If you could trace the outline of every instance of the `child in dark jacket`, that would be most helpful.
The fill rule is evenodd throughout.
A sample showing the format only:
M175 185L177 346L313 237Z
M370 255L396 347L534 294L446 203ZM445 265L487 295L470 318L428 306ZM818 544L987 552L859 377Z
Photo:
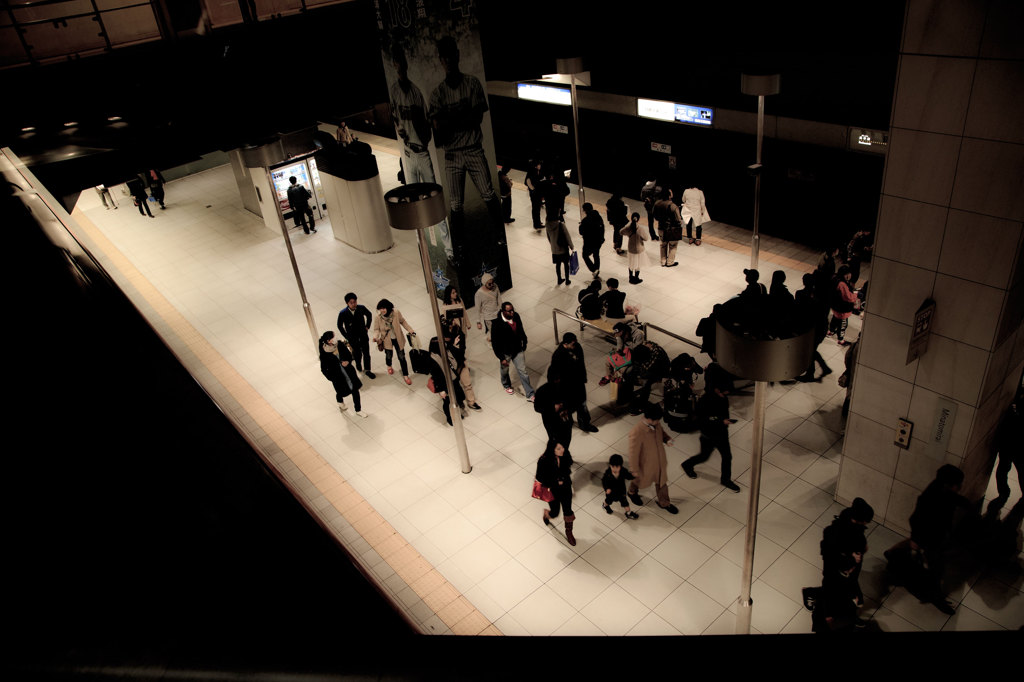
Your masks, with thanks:
M602 485L606 495L603 507L607 514L612 514L611 503L618 501L623 508L627 519L638 519L638 514L630 510L626 490L626 481L634 479L633 475L623 464L623 457L618 454L613 454L609 460L609 465L602 478Z

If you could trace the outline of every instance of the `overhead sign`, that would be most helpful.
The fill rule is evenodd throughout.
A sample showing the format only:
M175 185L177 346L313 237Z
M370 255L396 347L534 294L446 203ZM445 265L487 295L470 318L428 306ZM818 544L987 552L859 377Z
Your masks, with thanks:
M675 121L675 104L671 102L654 100L641 99L637 98L637 115L640 117L666 121Z
M657 152L668 154L671 154L671 145L663 143L653 142L652 140L651 145L651 150Z
M881 154L886 153L888 142L888 134L886 131L856 128L850 127L849 132L848 146L850 150Z
M516 85L519 99L535 101L567 106L571 106L571 93L570 89L529 83L520 83Z
M684 104L675 104L675 120L681 123L704 126L708 126L712 125L713 117L713 109L709 107L702 107Z
M936 308L936 302L929 298L924 301L916 313L909 345L906 364L910 363L926 351Z
M557 124L552 123L552 131L557 133L564 134L568 134L569 130L567 125Z
M711 126L713 122L713 108L658 100L650 100L637 98L637 116L665 121L677 122L690 125Z

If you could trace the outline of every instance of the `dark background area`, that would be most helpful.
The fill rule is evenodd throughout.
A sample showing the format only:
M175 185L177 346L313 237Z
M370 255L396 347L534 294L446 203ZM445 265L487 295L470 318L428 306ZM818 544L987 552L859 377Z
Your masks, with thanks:
M320 121L349 120L353 128L394 136L378 108L387 97L371 0L360 0L292 16L118 50L110 54L2 72L7 91L23 94L3 112L0 140L31 161L54 195L64 196L101 182L113 185L140 167L181 165L211 151L254 145ZM558 57L583 56L595 91L692 103L754 113L757 99L739 92L740 73L781 73L781 93L767 99L766 114L877 129L888 128L904 2L879 0L857 2L762 4L727 2L704 5L656 0L635 7L624 4L599 8L592 2L523 0L516 3L477 3L486 73L490 80L529 80L554 71ZM754 160L754 136L583 110L580 125L585 180L590 187L636 195L647 177L660 172L668 182L696 182L705 190L713 219L749 228L752 223L752 181L744 171ZM765 140L761 224L762 231L818 247L875 223L884 157L770 139ZM491 97L498 163L523 169L531 154L559 155L566 169L575 166L569 108ZM170 3L172 24L180 30L195 21L194 3ZM678 173L667 172L667 155L649 152L651 141L671 144L679 163ZM570 125L569 136L551 133L552 122ZM73 131L60 128L69 119L80 123ZM27 137L19 131L28 124L38 129Z

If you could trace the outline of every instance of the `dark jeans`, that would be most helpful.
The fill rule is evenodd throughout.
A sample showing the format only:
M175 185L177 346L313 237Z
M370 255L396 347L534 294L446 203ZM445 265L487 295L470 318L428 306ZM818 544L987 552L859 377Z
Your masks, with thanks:
M567 283L570 277L569 270L569 264L568 260L555 263L556 275L560 283L564 279ZM563 266L565 274L563 279L562 272Z
M600 252L601 244L593 245L584 244L581 251L583 260L589 270L592 272L596 271L600 269Z
M397 353L401 371L403 376L408 376L408 369L406 355L405 351L396 347L393 349L384 349L386 366L390 368L392 365L392 361L393 353Z
M836 334L837 340L842 341L844 338L846 330L848 326L848 317L842 319L836 318L834 314L829 324L829 330Z
M620 225L616 226L613 226L613 246L616 251L622 250L623 236L620 231L626 225Z
M293 207L293 216L296 226L302 226L304 232L308 234L315 226L315 221L313 212L311 208L307 206L302 207ZM308 216L308 225L307 222L307 214Z
M346 339L352 348L353 359L358 371L371 371L370 357L369 348L370 348L368 335L363 335L365 336Z
M563 511L566 517L573 517L574 515L571 507L572 499L571 487L567 484L562 486L556 486L551 489L556 498L549 503L550 512L549 513L550 518L556 518L559 514L559 508ZM559 488L568 488L563 493Z
M135 197L140 215L148 215L152 218L152 214L148 204L148 198L144 196L140 197Z
M692 233L693 223L692 217L686 224L686 234L688 239L693 237ZM696 225L696 239L702 239L702 225Z
M691 468L708 460L713 450L717 448L721 456L721 483L731 482L731 465L732 455L727 433L708 433L702 432L699 440L701 448L699 454L691 457L683 463L686 468Z
M455 392L456 402L460 409L464 406L465 396L464 392L461 386L458 382L457 377L453 377L453 383ZM449 425L452 425L451 413L450 412L451 396L446 392L442 407L447 421Z
M583 401L576 410L576 419L577 423L581 428L586 427L591 425L591 416L585 400ZM567 448L569 444L565 444Z
M511 222L512 208L512 197L510 195L501 197L501 202L503 221L507 223Z
M353 401L354 407L357 412L361 411L361 401L358 388L350 393ZM336 390L336 402L340 404L344 404L344 398L341 393L341 385L337 382L333 382ZM343 388L347 390L348 388L347 383Z

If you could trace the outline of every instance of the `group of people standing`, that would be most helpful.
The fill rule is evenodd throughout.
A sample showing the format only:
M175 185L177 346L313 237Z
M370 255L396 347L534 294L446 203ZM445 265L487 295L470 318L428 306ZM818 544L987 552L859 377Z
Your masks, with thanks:
M161 210L167 209L164 202L165 195L164 186L165 181L160 171L156 169L149 169L140 172L126 182L127 189L135 205L143 216L155 217L150 209L150 201L158 204ZM113 203L113 198L105 188L101 191L97 188L106 207L106 197ZM117 208L116 203L113 208Z

